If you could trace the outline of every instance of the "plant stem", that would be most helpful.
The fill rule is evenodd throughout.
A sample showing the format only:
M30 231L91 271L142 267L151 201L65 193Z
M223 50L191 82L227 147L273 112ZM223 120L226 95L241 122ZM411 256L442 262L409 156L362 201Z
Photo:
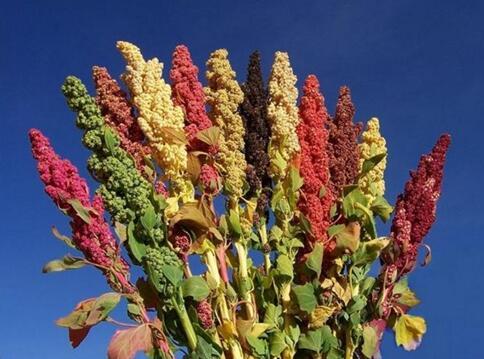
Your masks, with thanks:
M271 266L270 254L265 250L265 248L268 244L267 231L265 220L259 227L259 234L261 239L261 243L264 248L263 252L264 258L264 262L265 272L268 276Z
M190 319L186 310L183 299L183 295L181 291L181 285L178 289L178 293L172 298L172 303L179 318L186 335L188 343L188 345L191 350L195 350L197 346L197 338Z
M237 251L239 265L238 269L239 281L239 286L241 293L241 297L244 302L245 311L248 319L254 318L254 308L252 304L252 300L251 291L252 287L248 272L247 260L248 256L247 250L244 244L239 240L234 242L234 245Z

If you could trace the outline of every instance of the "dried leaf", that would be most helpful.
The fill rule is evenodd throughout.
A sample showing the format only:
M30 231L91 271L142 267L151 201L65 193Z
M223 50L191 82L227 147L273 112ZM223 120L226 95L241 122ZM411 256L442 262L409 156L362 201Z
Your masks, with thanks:
M198 179L200 175L201 169L200 161L196 155L191 152L189 152L187 158L187 173L189 174L191 182L194 184L197 183Z
M86 261L82 258L74 257L68 254L61 259L53 260L44 265L42 269L43 274L44 273L57 272L67 270L77 269L82 267L86 265Z
M61 234L58 229L54 226L53 225L51 229L53 234L57 239L58 239L62 241L72 248L76 248L76 247L71 238L67 236Z
M90 224L91 217L90 215L91 213L95 215L97 215L97 213L93 208L89 208L82 205L80 201L77 199L68 199L66 202L70 204L76 213L82 220L88 224Z
M97 298L88 316L85 323L87 325L92 326L106 319L109 313L116 307L120 300L121 296L119 293L106 293Z
M162 130L164 139L167 143L175 145L185 145L188 143L187 140L185 133L183 129L181 129L170 127L162 127L161 130Z
M202 212L198 207L197 203L187 203L181 207L181 208L173 217L170 222L170 224L172 227L179 223L187 224L189 228L190 227L194 227L200 229L208 230L211 226L209 222Z
M430 264L432 257L431 249L429 245L425 244L422 244L426 250L426 252L422 266L428 266L426 265Z
M211 146L215 146L218 145L220 136L220 130L217 126L212 126L212 127L202 130L197 133L196 137L203 142Z
M119 222L115 222L114 226L114 230L121 243L125 242L127 239L127 230L126 225L123 224Z
M324 306L317 306L310 314L309 327L312 329L320 328L325 324L328 319L333 313L335 309L334 307Z
M88 326L80 329L73 329L69 328L69 339L72 346L74 348L78 347L87 336L91 328L92 327Z

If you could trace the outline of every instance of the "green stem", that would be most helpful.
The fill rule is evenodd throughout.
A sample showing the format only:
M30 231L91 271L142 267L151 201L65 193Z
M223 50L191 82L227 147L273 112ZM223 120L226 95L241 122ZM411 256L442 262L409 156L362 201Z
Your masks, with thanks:
M234 245L237 251L239 265L238 269L240 294L241 294L242 299L245 303L245 308L248 319L254 318L254 308L252 304L252 299L251 295L252 285L250 278L249 278L247 262L248 254L244 244L242 244L239 239L238 241L235 241Z
M181 290L181 287L178 287L178 292L172 299L172 303L179 318L186 335L188 343L188 345L191 350L195 350L197 346L197 338L192 324L185 307Z
M354 348L353 345L351 335L351 329L347 329L345 333L345 339L346 343L345 344L345 359L352 359L353 357Z

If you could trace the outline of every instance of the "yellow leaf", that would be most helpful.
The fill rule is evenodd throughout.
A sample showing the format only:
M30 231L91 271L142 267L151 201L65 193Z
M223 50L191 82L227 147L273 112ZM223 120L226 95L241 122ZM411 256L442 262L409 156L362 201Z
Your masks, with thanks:
M342 300L346 306L349 302L352 296L351 290L349 285L342 278L342 284L339 282L334 278L332 278L333 280L333 285L332 290L339 299Z
M257 205L257 198L254 198L248 201L245 201L246 205L245 214L246 217L249 221L251 223L253 222L253 218Z
M165 142L176 145L186 145L187 141L185 133L183 129L170 127L162 127L161 129L163 133L163 135Z
M327 289L333 286L333 282L328 278L325 278L321 283L321 288L326 289Z
M167 218L172 218L178 211L179 210L178 199L177 197L169 197L165 200L168 206L165 209L165 214Z
M415 293L408 288L402 293L401 293L399 298L398 299L398 303L408 307L413 307L419 304L420 300L416 297Z
M396 341L397 345L401 345L407 350L414 350L418 347L421 342L423 335L426 331L426 324L424 319L420 317L411 315L403 314L397 320L394 326L395 336Z
M325 324L328 319L333 313L335 308L326 306L317 306L314 311L311 312L310 315L309 327L312 329L313 328L320 328Z
M237 336L237 331L234 325L231 321L225 321L222 325L218 326L218 331L221 336L226 340L228 340Z
M252 326L249 336L250 335L256 337L258 337L264 333L266 331L271 328L272 328L272 324L264 323L257 323Z
M211 145L215 146L218 144L220 135L220 130L217 126L213 126L211 127L198 132L196 136L198 139L209 145Z

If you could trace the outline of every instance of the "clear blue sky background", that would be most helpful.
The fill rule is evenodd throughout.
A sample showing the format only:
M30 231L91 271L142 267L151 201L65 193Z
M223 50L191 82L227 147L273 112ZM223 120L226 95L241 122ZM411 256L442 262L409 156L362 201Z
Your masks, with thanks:
M333 112L339 85L346 84L351 87L359 121L378 115L390 150L387 173L388 199L394 200L421 154L429 150L441 132L450 132L453 137L436 224L427 239L434 251L431 266L413 273L410 281L423 303L413 312L427 317L428 331L420 349L412 354L394 347L392 333L387 334L383 347L384 358L482 358L484 284L482 278L484 243L482 236L484 213L481 185L484 181L483 139L484 87L484 2L475 0L461 1L437 0L375 1L324 0L312 1L138 1L16 1L2 2L0 29L0 104L2 129L0 133L1 186L0 315L0 359L102 358L113 330L108 324L96 328L81 347L73 351L69 346L66 332L54 325L54 319L68 312L79 300L101 294L106 290L103 279L91 269L42 276L40 269L45 261L62 256L68 250L49 233L52 224L67 231L66 221L43 192L29 149L26 132L32 127L40 128L49 136L58 152L72 160L86 177L85 162L88 153L80 146L80 132L74 127L74 115L67 109L59 88L65 76L75 74L90 84L91 65L106 65L117 77L125 66L114 45L116 40L129 40L140 46L147 57L155 56L168 63L173 49L180 42L188 45L197 64L202 67L210 52L221 47L227 48L240 81L244 78L247 57L254 48L261 50L266 76L275 50L288 50L300 84L307 74L314 73L319 77L329 108Z

